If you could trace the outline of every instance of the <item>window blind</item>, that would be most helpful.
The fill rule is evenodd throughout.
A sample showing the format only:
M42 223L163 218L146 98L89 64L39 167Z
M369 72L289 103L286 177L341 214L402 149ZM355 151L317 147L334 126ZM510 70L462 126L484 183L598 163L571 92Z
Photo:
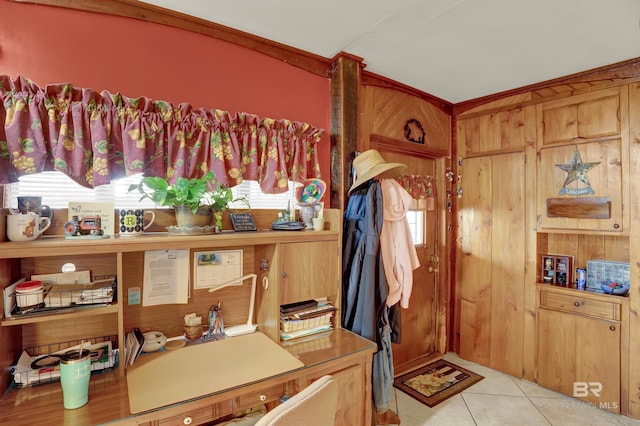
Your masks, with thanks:
M129 193L128 189L131 184L139 182L143 175L136 175L114 180L110 185L102 185L93 189L84 188L62 173L54 171L22 176L19 182L6 186L5 195L5 204L16 210L18 196L41 196L43 204L53 208L67 208L70 201L79 202L114 202L116 208L156 208L152 201L147 199L139 201L140 195L136 192ZM289 181L289 191L279 194L264 194L256 181L245 181L232 189L235 198L246 197L252 209L285 209L290 206L298 208L295 196L295 188L301 184ZM230 207L245 211L248 207L242 202L231 203Z

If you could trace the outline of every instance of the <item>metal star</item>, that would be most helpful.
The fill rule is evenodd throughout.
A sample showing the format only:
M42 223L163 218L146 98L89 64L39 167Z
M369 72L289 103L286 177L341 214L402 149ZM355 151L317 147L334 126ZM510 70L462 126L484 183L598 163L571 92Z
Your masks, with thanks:
M588 187L590 188L590 184L586 172L601 162L597 162L583 163L579 152L576 146L573 159L572 164L556 164L557 167L568 173L568 174L563 184L563 188L565 188L571 183L577 180L584 183Z

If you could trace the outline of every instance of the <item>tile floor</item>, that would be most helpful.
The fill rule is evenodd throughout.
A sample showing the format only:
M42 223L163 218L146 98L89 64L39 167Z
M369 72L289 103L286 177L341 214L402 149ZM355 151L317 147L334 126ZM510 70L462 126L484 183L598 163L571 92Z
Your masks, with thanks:
M586 405L581 401L547 389L537 385L462 359L450 352L444 358L460 366L483 376L485 378L469 388L432 408L418 402L411 397L394 388L396 408L403 426L437 425L442 426L504 426L509 425L526 426L551 425L555 426L616 425L640 425L640 421L618 415Z

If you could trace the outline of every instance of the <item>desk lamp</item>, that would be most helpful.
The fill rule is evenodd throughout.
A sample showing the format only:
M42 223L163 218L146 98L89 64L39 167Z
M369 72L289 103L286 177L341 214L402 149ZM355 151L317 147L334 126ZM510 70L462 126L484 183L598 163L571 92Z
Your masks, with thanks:
M225 327L224 335L231 337L256 332L257 325L252 323L255 300L256 286L257 274L251 273L235 279L234 279L223 284L209 289L210 294L215 291L238 283L242 284L245 279L252 278L252 282L251 295L247 322L248 323L229 327Z

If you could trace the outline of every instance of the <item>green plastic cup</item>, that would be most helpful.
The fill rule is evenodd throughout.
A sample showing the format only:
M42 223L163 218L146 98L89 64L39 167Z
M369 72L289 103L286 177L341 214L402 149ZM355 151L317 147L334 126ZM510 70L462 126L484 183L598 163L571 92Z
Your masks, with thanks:
M89 384L91 372L91 364L90 351L86 350L81 354L77 350L75 355L70 355L63 358L60 364L60 376L63 393L64 405L64 409L75 409L83 406L88 402Z

